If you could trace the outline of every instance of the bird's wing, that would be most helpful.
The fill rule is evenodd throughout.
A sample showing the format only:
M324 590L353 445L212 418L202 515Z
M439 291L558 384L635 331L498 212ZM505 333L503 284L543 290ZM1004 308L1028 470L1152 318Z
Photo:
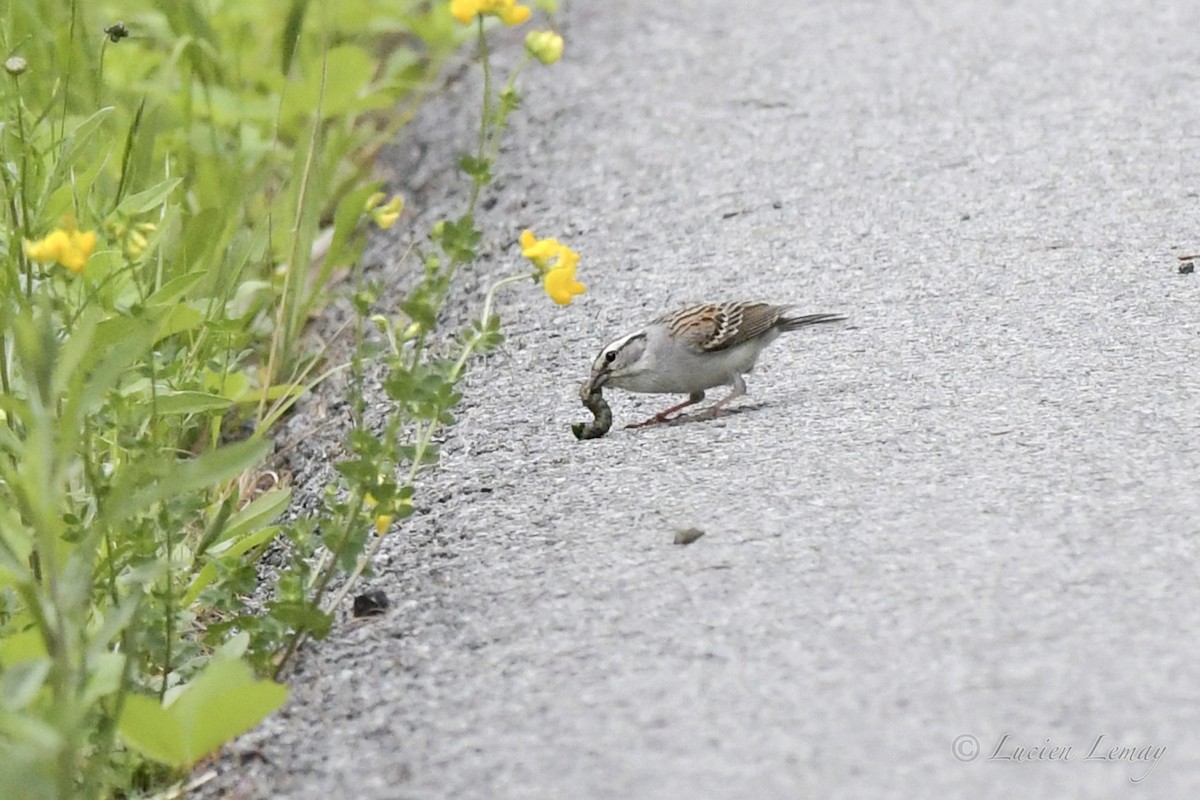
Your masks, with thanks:
M693 306L663 316L654 321L667 326L672 337L694 350L704 352L713 352L730 348L759 336L776 324L787 306L777 306L764 303L742 303L734 302Z

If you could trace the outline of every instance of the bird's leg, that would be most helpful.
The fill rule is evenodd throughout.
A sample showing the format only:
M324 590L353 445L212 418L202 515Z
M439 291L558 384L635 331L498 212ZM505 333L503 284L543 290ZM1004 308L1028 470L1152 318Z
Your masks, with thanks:
M732 401L746 394L746 386L741 374L735 374L733 382L733 389L729 394L707 409L698 415L702 419L712 419L721 416L723 407Z
M700 402L704 399L705 393L702 391L690 394L687 400L669 408L640 423L632 424L625 426L628 428L639 428L655 424L667 422L670 415L676 413L682 409Z

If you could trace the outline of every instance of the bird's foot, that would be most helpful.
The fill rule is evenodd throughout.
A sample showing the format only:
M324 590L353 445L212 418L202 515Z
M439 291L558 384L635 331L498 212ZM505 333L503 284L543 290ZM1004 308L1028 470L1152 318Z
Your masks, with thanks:
M627 425L626 428L639 428L657 424L671 423L688 417L678 413L682 410L703 401L706 394L702 391L690 393L687 400L670 407L658 413L652 417L640 423Z
M674 420L664 412L655 415L639 423L632 423L625 426L626 429L637 429L647 427L652 425L668 423Z

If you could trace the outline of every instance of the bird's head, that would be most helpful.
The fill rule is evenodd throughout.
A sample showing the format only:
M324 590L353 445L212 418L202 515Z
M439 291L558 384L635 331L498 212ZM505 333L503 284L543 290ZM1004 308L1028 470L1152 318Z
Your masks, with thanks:
M643 371L646 367L643 358L646 352L647 336L645 332L639 332L622 337L612 342L604 347L594 361L587 387L588 391L595 391L608 384L619 387L623 379Z

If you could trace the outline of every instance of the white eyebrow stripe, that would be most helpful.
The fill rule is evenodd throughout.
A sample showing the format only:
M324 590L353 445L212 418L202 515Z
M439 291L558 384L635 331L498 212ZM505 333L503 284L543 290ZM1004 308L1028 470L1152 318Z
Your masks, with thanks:
M643 339L647 336L642 330L625 336L612 342L604 348L604 352L618 352L626 347L632 341L638 339Z
M639 338L645 338L645 334L642 330L627 335L611 342L602 349L600 353L596 358L594 364L595 368L604 368L608 363L607 358L607 354L612 353L618 353L631 342Z

